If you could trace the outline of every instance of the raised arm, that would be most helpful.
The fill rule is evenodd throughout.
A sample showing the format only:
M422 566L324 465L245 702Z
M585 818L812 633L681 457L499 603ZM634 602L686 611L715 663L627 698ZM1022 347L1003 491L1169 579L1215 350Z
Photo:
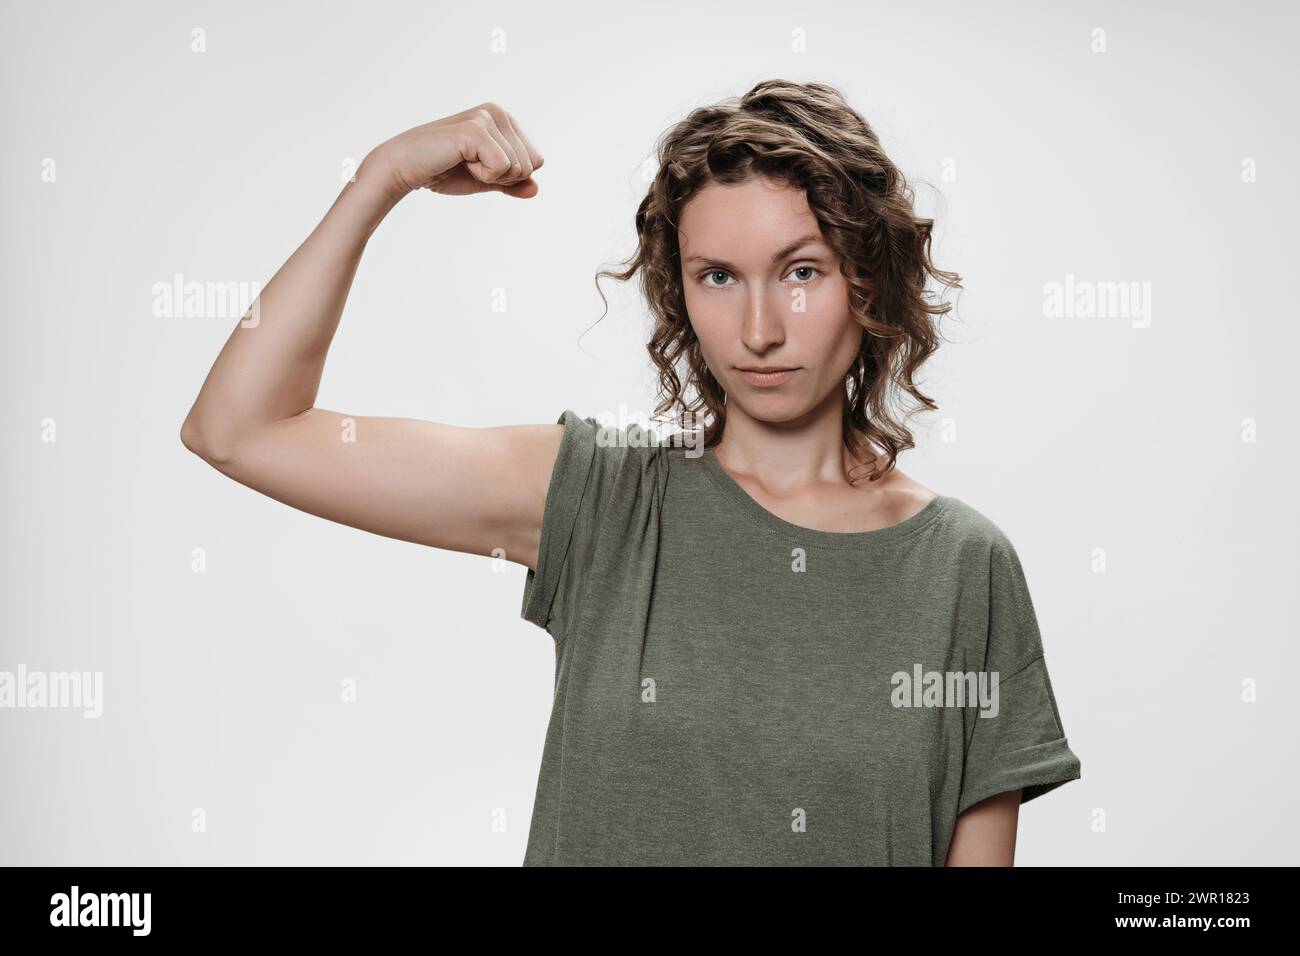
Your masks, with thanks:
M543 160L507 111L491 103L403 132L370 151L319 224L267 284L221 350L180 430L183 445L230 478L297 509L378 534L450 550L501 557L535 569L545 495L563 431L558 423L469 428L407 418L357 416L315 407L326 355L340 319L359 261L371 234L404 194L419 188L460 196L493 190L526 199L538 194L532 175Z

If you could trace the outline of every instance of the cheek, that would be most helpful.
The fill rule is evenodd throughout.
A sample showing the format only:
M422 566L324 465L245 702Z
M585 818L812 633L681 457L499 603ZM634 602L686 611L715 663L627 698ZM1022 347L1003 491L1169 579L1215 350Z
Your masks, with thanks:
M856 353L862 330L851 314L848 303L846 286L841 282L836 285L825 284L807 296L807 311L804 315L795 314L794 318L800 321L805 333L802 337L806 347L819 356L824 363L832 365L848 364Z
M690 324L707 363L713 354L722 354L726 347L725 338L734 332L728 318L707 295L693 294L687 286L684 292L684 300Z

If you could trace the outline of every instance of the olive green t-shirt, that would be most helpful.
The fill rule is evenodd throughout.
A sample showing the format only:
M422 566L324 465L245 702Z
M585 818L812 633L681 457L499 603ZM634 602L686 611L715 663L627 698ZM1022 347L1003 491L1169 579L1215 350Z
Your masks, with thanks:
M615 428L566 410L558 421L565 429L547 492L536 571L526 572L521 615L553 635L556 650L555 687L524 865L944 865L957 814L989 796L1019 788L1026 802L1082 775L1064 734L1023 569L1011 543L991 521L957 498L941 495L903 522L875 531L839 533L801 528L767 511L721 468L711 448L675 446L634 425Z

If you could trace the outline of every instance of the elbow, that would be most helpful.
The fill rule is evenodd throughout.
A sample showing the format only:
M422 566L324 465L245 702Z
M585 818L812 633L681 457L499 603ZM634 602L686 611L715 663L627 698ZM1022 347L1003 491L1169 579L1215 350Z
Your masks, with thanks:
M209 464L219 469L230 462L232 455L231 449L226 445L212 441L191 414L184 421L180 430L181 442L185 448Z
M200 452L201 442L197 426L191 416L187 416L180 428L180 438L183 446L191 452L197 455L201 454Z

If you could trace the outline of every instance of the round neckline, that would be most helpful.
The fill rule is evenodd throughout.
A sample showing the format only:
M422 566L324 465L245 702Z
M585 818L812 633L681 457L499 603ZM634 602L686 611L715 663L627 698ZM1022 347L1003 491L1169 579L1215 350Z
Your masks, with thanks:
M789 522L770 511L760 503L722 467L715 454L713 446L706 446L700 458L706 471L728 498L732 500L758 524L765 529L832 547L853 547L893 541L906 536L927 525L946 509L952 500L949 496L939 494L916 513L895 524L874 530L837 532L809 528Z

